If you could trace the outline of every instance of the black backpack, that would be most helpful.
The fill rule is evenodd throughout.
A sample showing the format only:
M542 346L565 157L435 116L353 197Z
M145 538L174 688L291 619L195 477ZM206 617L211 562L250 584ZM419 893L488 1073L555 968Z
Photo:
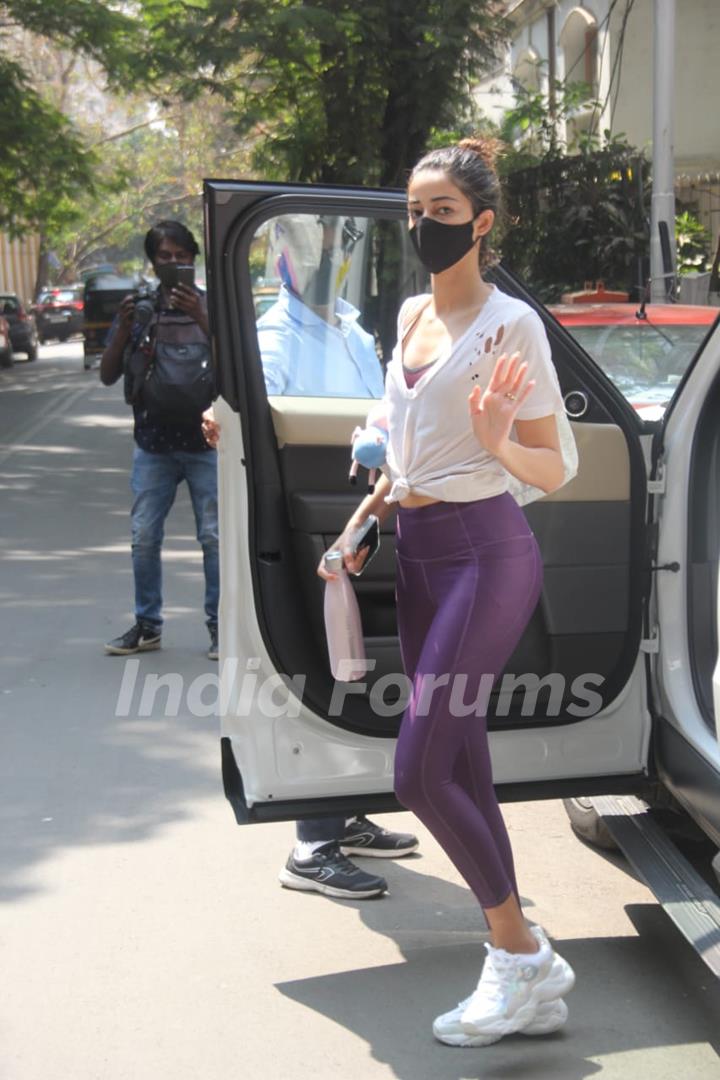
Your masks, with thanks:
M209 407L216 395L211 362L211 350L209 340L197 322L183 312L170 310L158 310L156 305L155 313L145 329L138 345L130 354L126 364L125 393L127 401L147 414L148 418L162 422L192 423L200 421L201 414Z

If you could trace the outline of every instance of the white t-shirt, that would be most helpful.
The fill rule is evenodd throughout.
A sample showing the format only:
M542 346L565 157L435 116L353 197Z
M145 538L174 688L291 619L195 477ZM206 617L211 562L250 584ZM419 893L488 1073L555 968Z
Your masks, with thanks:
M386 471L393 485L385 501L392 503L414 494L451 502L465 502L492 497L509 490L511 478L501 463L481 446L473 432L468 399L474 386L487 387L498 356L518 352L528 364L528 376L536 384L516 415L521 421L554 415L569 429L549 344L541 318L526 304L494 287L473 323L450 349L429 367L412 389L407 386L402 365L402 339L413 315L429 300L429 296L413 297L404 302L398 315L398 341L386 373L385 394L389 434ZM519 503L529 501L537 490L523 485L520 494L513 492ZM564 453L567 481L578 465ZM574 453L574 440L569 457Z

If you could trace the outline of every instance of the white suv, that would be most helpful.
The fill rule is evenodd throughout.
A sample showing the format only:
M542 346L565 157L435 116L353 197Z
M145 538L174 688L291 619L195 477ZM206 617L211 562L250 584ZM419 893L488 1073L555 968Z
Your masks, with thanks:
M573 798L576 825L596 826L598 817L632 819L639 836L659 827L645 808L659 799L685 813L720 847L720 673L718 657L718 561L720 552L720 328L711 325L660 423L647 424L583 349L510 272L495 270L497 284L533 305L545 321L581 460L575 480L525 510L544 554L544 595L494 694L489 721L495 781L500 799ZM395 623L393 521L386 524L379 555L356 584L371 671L362 683L335 683L330 674L322 615L322 584L314 572L321 554L340 531L360 496L348 483L349 444L354 425L363 424L373 399L331 396L266 396L250 269L264 263L268 280L283 272L273 240L283 219L316 221L326 215L346 215L360 234L342 289L366 331L374 335L381 364L394 344L398 306L406 296L426 291L427 281L408 244L404 193L292 185L208 181L205 186L208 281L219 391L221 559L222 762L225 790L240 823L293 819L329 812L397 810L393 789L393 755L402 706L397 675L401 670ZM720 935L720 909L706 897L716 938ZM329 371L334 359L318 352L319 370Z

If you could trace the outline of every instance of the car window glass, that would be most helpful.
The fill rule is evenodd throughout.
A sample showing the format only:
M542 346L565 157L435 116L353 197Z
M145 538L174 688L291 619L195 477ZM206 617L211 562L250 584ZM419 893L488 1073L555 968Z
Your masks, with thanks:
M76 290L70 289L58 290L53 289L43 291L39 297L38 303L52 304L54 303L65 304L70 303L80 298L80 294Z
M2 305L2 313L5 315L12 315L17 313L19 308L19 303L14 297L5 297L0 302Z
M565 306L549 309L614 383L642 418L651 420L660 418L718 313L708 308L676 305L673 313L654 312L651 305L646 309L645 318L637 318L637 304L617 305L594 311L590 305L585 312Z
M258 348L268 394L376 398L383 396L384 370L395 344L398 308L406 297L428 290L427 276L412 252L405 221L304 213L271 217L258 228L250 246L249 265L256 319Z

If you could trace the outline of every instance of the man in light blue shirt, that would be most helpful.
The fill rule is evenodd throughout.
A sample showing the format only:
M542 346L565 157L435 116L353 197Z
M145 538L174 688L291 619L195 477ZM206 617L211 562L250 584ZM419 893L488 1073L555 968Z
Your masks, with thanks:
M258 339L267 391L271 395L328 396L378 398L384 393L383 376L373 337L358 324L358 310L339 296L335 298L333 322L329 322L283 285L278 300L257 322Z
M278 272L283 282L278 300L257 322L258 343L268 395L333 397L382 398L385 381L373 337L358 324L359 310L336 294L349 268L352 251L362 234L354 220L334 217L311 219L279 218L273 226ZM337 898L362 899L381 895L388 889L385 878L361 870L346 856L355 855L396 858L411 854L419 845L414 835L387 831L361 815L305 820L296 823L297 842L279 876L284 887L303 891L312 890Z

